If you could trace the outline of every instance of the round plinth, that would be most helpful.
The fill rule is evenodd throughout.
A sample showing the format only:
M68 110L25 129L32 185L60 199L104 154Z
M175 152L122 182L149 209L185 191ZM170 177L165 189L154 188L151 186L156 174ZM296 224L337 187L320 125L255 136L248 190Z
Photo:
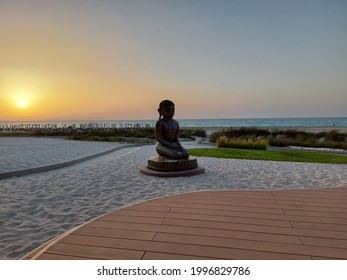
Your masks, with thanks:
M193 169L198 167L197 161L197 157L190 157L187 159L173 159L161 156L156 156L148 159L147 168L150 169L157 171L164 172L171 172L188 170Z
M169 177L192 176L201 174L205 173L205 168L201 167L197 167L192 169L177 171L159 171L147 168L149 167L145 165L140 168L140 173L150 176L163 177Z

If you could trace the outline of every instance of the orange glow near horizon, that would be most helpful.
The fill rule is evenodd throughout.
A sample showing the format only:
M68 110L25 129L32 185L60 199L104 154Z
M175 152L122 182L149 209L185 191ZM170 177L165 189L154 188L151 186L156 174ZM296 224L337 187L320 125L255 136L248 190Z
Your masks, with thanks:
M7 79L6 83L0 84L0 120L7 121L71 120L113 119L127 119L138 118L140 114L146 118L156 118L156 112L158 100L153 95L153 90L159 92L152 87L148 89L142 88L134 84L129 85L121 82L106 84L104 80L96 77L94 79L87 77L81 78L77 76L68 77L59 73L55 74L60 77L60 81L50 78L54 75L42 75L39 80L26 80L22 87L16 86L16 82L21 80L23 74L15 76L12 72L11 79ZM30 77L29 71L26 77Z

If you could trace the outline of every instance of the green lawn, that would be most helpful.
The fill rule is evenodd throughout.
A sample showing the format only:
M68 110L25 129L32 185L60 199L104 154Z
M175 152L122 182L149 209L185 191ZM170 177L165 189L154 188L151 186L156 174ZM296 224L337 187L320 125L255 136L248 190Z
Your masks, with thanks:
M285 161L298 162L325 163L343 164L347 164L347 155L340 155L324 152L311 151L303 150L283 149L275 150L248 150L244 149L222 148L195 148L193 149L189 149L189 154L196 156L200 156L220 158L248 159L257 160Z

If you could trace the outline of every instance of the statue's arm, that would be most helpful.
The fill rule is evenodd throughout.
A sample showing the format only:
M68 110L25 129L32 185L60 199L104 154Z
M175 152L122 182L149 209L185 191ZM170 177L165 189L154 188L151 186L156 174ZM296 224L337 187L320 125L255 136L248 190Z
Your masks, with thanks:
M177 129L175 133L174 142L178 144L178 146L182 146L181 145L179 141L179 125L177 121Z

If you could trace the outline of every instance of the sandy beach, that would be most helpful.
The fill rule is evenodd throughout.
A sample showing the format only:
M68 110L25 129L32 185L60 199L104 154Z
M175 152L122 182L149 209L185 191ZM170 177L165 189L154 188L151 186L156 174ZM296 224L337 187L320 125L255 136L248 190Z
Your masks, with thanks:
M265 189L335 187L347 183L347 169L345 165L261 161L206 158L200 157L197 162L206 169L206 174L190 177L168 178L149 177L139 173L139 167L146 163L147 158L155 154L154 145L140 146L115 143L83 142L51 138L0 138L0 140L8 142L7 146L2 142L1 148L9 154L2 154L0 173L18 168L18 163L25 161L19 168L30 168L60 162L64 162L105 151L113 151L104 155L66 167L25 176L0 179L0 259L17 259L54 236L111 210L151 198L190 191L216 189ZM187 148L204 146L192 141L181 143Z

